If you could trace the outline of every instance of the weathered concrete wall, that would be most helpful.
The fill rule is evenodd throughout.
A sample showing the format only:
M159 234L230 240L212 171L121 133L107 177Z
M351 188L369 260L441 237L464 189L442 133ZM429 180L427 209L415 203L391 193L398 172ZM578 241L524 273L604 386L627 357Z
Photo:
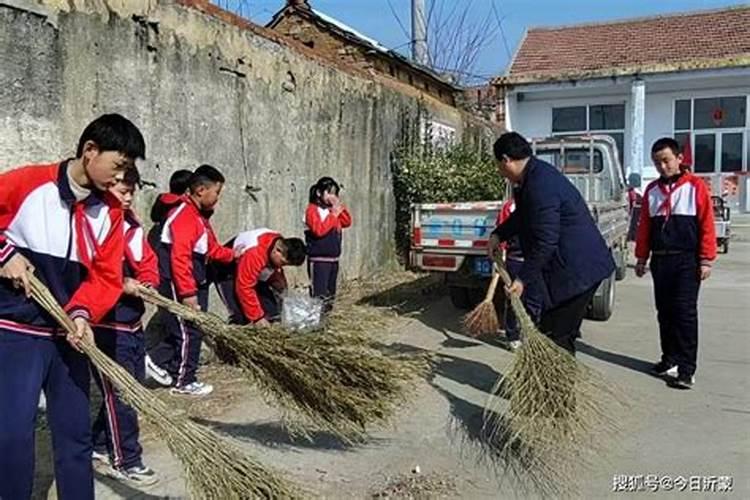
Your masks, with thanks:
M300 236L309 187L321 175L332 175L345 186L343 196L351 208L356 224L345 236L344 274L355 276L375 269L392 256L394 202L388 160L401 131L403 116L416 114L421 102L441 121L463 129L464 117L453 108L391 89L370 80L326 65L248 29L221 22L195 9L173 3L142 0L46 0L41 4L25 0L0 0L0 165L2 169L30 162L55 160L73 153L79 134L88 121L103 112L120 112L134 121L146 135L148 159L141 175L159 187L145 189L139 204L143 214L157 192L165 188L172 170L210 162L226 173L229 182L213 223L224 240L241 229L267 226ZM246 186L260 187L256 203L246 191Z

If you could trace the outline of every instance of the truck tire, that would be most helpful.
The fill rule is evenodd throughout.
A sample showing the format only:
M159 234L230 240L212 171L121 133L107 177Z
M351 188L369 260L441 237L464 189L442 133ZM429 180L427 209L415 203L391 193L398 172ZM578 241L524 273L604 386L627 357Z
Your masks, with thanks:
M588 308L587 315L588 319L599 321L607 321L613 313L615 300L615 286L616 276L614 272L613 275L603 281L600 285Z
M622 248L618 248L613 251L613 257L615 261L616 265L615 276L616 281L621 281L625 279L627 274L627 263L626 252Z
M452 305L456 308L462 310L468 310L472 307L470 302L469 291L466 287L453 286L449 286L449 294Z

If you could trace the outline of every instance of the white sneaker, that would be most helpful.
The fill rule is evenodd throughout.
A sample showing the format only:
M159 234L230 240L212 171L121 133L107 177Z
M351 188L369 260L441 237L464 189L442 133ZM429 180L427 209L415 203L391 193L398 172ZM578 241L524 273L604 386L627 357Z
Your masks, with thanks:
M213 392L214 386L197 381L186 385L179 386L172 388L171 391L174 394L182 394L196 396L204 396L208 395Z
M101 473L110 478L131 485L144 487L156 484L159 480L159 478L153 470L145 466L132 467L127 469L121 468L116 468L109 466Z
M110 459L108 454L104 453L100 453L94 450L92 453L92 461L95 465L97 464L110 465Z
M508 346L510 351L514 352L518 351L521 347L522 343L520 340L514 340L509 342Z
M42 411L46 411L46 406L47 406L46 402L46 398L43 392L41 392L40 395L38 403L38 410Z
M163 386L168 387L173 384L173 380L170 374L151 360L150 356L146 355L145 358L146 374L148 378L150 378L159 384Z

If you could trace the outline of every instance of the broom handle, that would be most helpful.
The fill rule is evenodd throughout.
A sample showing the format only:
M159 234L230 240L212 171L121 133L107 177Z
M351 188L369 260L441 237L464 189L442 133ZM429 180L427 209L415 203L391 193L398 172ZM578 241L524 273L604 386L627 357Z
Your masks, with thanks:
M496 271L498 270L493 268L493 275L485 297L485 302L490 302L493 300L500 278L500 274Z
M136 287L140 298L153 305L167 310L185 320L194 321L204 318L225 323L223 319L213 314L206 312L196 310L179 302L173 300L162 296L159 292L152 288L138 283Z

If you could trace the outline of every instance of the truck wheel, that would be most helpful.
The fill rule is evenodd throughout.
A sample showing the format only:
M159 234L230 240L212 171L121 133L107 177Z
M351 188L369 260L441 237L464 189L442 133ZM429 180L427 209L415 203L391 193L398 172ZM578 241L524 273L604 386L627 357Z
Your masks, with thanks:
M587 313L587 318L598 321L605 321L609 319L613 313L615 300L615 274L603 281L600 285L589 306Z
M450 286L449 289L449 294L452 305L458 309L465 310L469 310L471 307L469 295L469 291L466 287Z
M627 264L626 253L622 249L618 249L614 251L613 256L616 264L615 277L616 281L621 281L625 279L627 274Z

